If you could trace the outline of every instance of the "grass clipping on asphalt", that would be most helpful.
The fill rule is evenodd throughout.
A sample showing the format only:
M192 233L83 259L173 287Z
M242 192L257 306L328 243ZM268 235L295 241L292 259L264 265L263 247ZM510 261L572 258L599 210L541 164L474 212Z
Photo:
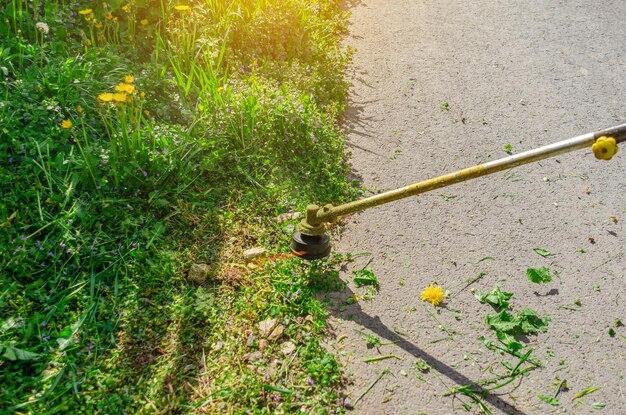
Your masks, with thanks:
M344 201L355 197L355 188L347 179L342 136L334 123L343 110L347 84L342 77L350 55L338 44L347 20L337 1L276 0L265 2L194 0L175 6L158 1L58 3L9 0L0 8L1 70L4 91L0 108L0 378L0 411L20 413L234 413L250 410L255 413L340 412L343 377L334 357L321 347L327 312L313 294L336 287L335 258L312 265L277 256L252 268L240 262L244 248L264 245L272 255L288 251L289 224L273 221L278 214L301 210L310 201ZM205 264L205 278L191 282L186 277L192 264ZM272 333L264 333L260 322L276 321Z

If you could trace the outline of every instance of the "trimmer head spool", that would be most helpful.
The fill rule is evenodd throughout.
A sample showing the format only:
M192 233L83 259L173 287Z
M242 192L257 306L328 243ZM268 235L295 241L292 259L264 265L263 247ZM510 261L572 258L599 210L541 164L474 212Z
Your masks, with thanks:
M308 235L304 234L299 231L295 231L292 237L291 246L291 251L300 258L307 260L313 260L328 257L331 250L329 235L325 234L315 235Z

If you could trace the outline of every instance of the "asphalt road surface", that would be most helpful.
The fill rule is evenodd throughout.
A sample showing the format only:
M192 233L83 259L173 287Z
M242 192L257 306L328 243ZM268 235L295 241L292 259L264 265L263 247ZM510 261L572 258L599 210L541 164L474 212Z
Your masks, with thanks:
M344 292L329 295L336 335L332 345L355 380L349 391L355 414L449 414L480 413L481 405L465 393L446 395L451 389L503 375L509 371L501 362L515 364L519 359L487 349L480 336L498 342L484 320L496 310L476 300L475 293L490 291L495 285L514 294L510 301L513 314L527 307L550 319L547 332L520 338L524 345L542 365L494 392L487 383L476 396L493 414L626 414L626 328L618 323L626 321L626 145L610 162L596 160L590 150L581 150L364 211L346 218L335 249L360 255L341 274L349 286ZM353 84L345 123L354 174L360 178L369 195L512 154L592 131L626 122L626 1L475 1L368 0L351 2L352 22L346 44L357 49L349 76ZM438 309L420 300L421 291L434 281L450 294ZM353 272L367 266L381 282L377 292L353 284ZM549 268L553 281L540 285L531 283L526 276L527 268ZM598 389L576 400L575 395L591 387ZM552 396L560 389L552 405L539 398ZM393 355L370 364L365 358ZM360 298L354 305L345 302L356 293ZM547 257L537 254L535 247L551 253Z

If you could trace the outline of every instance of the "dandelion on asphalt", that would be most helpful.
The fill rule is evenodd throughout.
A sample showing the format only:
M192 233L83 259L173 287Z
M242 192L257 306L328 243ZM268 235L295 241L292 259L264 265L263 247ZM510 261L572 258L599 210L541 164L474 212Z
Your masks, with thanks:
M444 295L443 289L437 285L430 284L421 294L421 299L426 302L430 302L433 306L437 306L443 301Z

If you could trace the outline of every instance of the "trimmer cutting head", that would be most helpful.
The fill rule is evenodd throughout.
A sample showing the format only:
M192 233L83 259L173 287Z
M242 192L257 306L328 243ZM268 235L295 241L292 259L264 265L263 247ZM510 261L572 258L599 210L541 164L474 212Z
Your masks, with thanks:
M324 234L316 235L308 235L304 234L299 231L295 231L292 237L291 246L291 251L297 256L306 260L313 260L328 257L331 251L329 235Z

